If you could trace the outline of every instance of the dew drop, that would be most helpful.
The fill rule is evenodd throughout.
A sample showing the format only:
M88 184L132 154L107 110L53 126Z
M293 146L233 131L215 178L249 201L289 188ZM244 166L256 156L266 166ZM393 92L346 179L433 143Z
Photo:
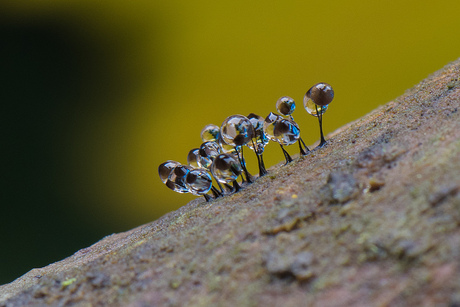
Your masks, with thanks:
M276 122L274 129L274 136L277 142L282 145L285 146L294 144L299 139L300 135L300 130L297 124L293 121L289 119L281 119Z
M264 132L268 139L276 142L276 139L274 133L275 126L277 121L281 119L282 119L282 117L272 112L270 112L270 113L265 119L263 127Z
M246 144L246 145L258 155L262 154L266 145L268 144L269 140L267 136L265 134L263 129L264 125L264 119L260 116L253 113L251 113L247 116L249 120L253 126L255 134L254 141L254 143L251 141Z
M176 192L181 193L185 193L189 192L189 190L185 182L187 173L192 170L192 168L186 165L179 165L175 167L174 167L169 176L166 182L166 186Z
M231 183L236 180L241 173L242 172L242 168L238 159L235 155L231 154L219 154L214 160L211 167L211 171L214 176L219 182L224 183Z
M169 160L168 161L163 163L159 165L158 170L158 171L160 178L165 185L171 172L176 166L180 165L180 163L175 161Z
M214 141L214 142L218 140L220 135L220 127L219 127L216 125L212 124L208 124L202 129L201 133L201 137L203 141L203 142Z
M318 118L320 129L320 143L318 147L323 147L326 143L326 139L325 141L322 125L322 116L327 110L329 103L333 100L334 96L334 92L332 88L329 84L325 83L318 83L310 88L306 93L304 97L304 107L309 114L314 116Z
M324 114L327 110L328 109L328 105L323 106L319 106L315 104L312 100L305 95L304 100L304 106L307 112L311 115L317 117L320 115ZM318 109L318 113L317 111Z
M316 105L321 106L325 106L329 104L330 104L334 97L334 92L331 86L332 85L322 82L317 84L316 84L310 88L307 92L305 96L308 96Z
M294 99L288 96L284 96L280 98L279 98L276 103L276 108L280 114L287 116L292 114L294 111L296 106L295 103Z
M193 169L187 173L185 182L189 192L195 195L202 195L207 193L211 190L212 186L212 179L208 172L202 169Z
M217 155L220 154L220 148L219 146L216 142L210 141L202 143L199 150L199 164L204 168L209 169L212 163L212 162Z
M200 168L202 167L200 163L199 148L195 148L191 150L190 150L187 156L187 164L193 168Z
M244 116L240 115L233 115L226 118L221 127L221 136L224 142L230 145L235 146L239 146L244 145L251 141L254 136L254 130L252 125L248 118Z

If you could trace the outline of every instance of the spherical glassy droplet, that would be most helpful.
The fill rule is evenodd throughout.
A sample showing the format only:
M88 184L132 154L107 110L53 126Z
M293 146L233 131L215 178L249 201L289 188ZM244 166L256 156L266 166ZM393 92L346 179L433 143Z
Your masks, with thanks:
M235 146L241 146L247 144L254 136L254 130L252 125L248 118L244 116L240 115L234 115L228 117L223 123L221 127L221 136L224 142L230 145Z
M300 136L300 130L297 124L294 122L288 119L282 119L278 121L277 121L275 125L274 131L274 135L278 143L284 146L287 145L291 145L295 143L299 138Z
M207 169L209 169L212 163L212 162L217 155L220 154L220 149L219 145L215 142L211 141L207 142L205 142L200 146L199 153L199 164L203 167Z
M323 106L319 106L315 104L312 100L305 95L304 100L304 107L307 112L311 115L317 117L322 114L324 114L327 110L328 109L328 105Z
M193 169L187 173L185 183L189 190L189 192L195 195L202 195L207 193L211 189L212 185L212 179L208 172L204 170L200 169Z
M263 131L264 119L264 118L256 114L252 113L250 113L247 117L251 123L256 133L258 131Z
M208 124L202 129L201 133L201 137L203 141L203 142L214 141L214 142L218 140L220 135L220 127L219 127L216 125L212 124Z
M162 182L166 184L166 182L171 172L176 166L180 165L180 163L175 161L169 160L168 161L163 163L159 165L158 170L159 175Z
M189 190L185 182L187 173L192 170L192 168L186 165L178 165L172 170L166 182L166 186L176 192L181 193L185 193L189 192Z
M199 148L195 148L191 150L190 150L187 156L187 164L193 168L200 168L202 167L200 163Z
M277 121L282 119L282 117L272 112L270 112L270 113L265 119L263 129L266 136L269 140L277 142L274 134L275 125Z
M242 172L242 168L238 159L235 155L231 154L219 154L214 160L211 167L211 171L214 176L219 182L224 183L230 183L236 180L241 173Z
M292 114L294 111L296 106L295 103L294 99L288 96L284 96L280 98L279 98L276 103L276 108L280 114L287 116Z
M268 144L269 140L267 136L265 134L263 129L265 120L260 116L253 113L252 113L248 115L248 119L249 119L254 128L255 136L253 140L255 144L251 141L246 144L251 150L255 151L258 155L262 154L266 145Z
M329 104L330 104L334 97L334 92L330 84L324 83L319 83L313 86L307 91L306 96L312 100L316 105L321 106L325 106Z

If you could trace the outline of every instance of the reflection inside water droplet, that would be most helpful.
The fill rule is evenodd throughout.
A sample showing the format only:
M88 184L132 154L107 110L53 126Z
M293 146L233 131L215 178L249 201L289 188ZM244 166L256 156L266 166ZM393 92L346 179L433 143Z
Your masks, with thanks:
M187 173L185 182L189 192L195 195L202 195L207 193L211 190L212 184L212 179L208 172L204 170L200 169L193 169Z
M275 126L277 121L281 119L282 119L282 117L272 112L270 112L270 113L265 119L263 129L265 134L269 140L277 142L276 141L276 139L274 133Z
M192 170L192 168L188 166L184 165L177 165L171 172L166 182L166 186L176 192L181 193L185 193L189 192L185 182L187 173Z
M216 156L220 153L220 149L219 145L215 142L211 141L203 143L200 147L199 152L199 164L203 167L207 169L211 167L212 162Z
M212 141L216 141L219 139L220 133L220 127L219 127L216 125L212 124L208 124L202 129L201 133L201 137L204 143L205 142Z
M215 159L211 167L211 171L214 176L219 182L224 183L230 183L236 180L241 173L242 172L242 168L238 159L235 155L231 154L219 154Z
M274 136L277 142L283 146L290 145L294 144L299 138L300 136L300 132L299 128L296 123L288 119L280 119L282 120L277 121L275 125L274 132Z
M244 116L240 115L234 115L228 117L223 123L221 127L221 136L224 142L230 145L235 146L239 146L244 145L251 141L254 136L254 130L252 125L248 118Z
M319 106L314 103L311 99L306 96L304 98L304 106L307 112L311 115L317 117L320 115L324 114L327 110L328 109L328 105L323 106ZM318 113L317 111L318 109Z
M296 105L294 99L288 96L284 96L280 98L279 98L276 103L276 108L280 114L287 116L292 114L294 111L296 107Z
M269 140L265 134L263 129L264 125L264 119L260 116L257 115L253 113L252 113L248 115L248 118L253 126L255 134L255 136L253 140L255 142L249 141L246 145L258 155L262 154L266 145L268 144Z
M165 185L166 183L166 182L171 172L176 166L180 165L180 163L175 161L169 160L168 161L163 163L158 167L158 171L160 178Z
M200 168L202 167L200 163L199 148L195 148L191 150L190 150L187 156L187 164L193 168Z

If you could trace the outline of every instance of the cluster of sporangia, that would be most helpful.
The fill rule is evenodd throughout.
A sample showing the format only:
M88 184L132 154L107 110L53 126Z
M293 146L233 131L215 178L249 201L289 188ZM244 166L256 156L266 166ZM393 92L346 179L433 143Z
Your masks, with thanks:
M212 124L205 126L201 132L203 142L199 148L192 149L188 154L187 158L188 166L170 160L160 165L158 169L160 178L167 187L179 193L191 193L198 196L203 195L207 201L225 195L237 192L242 188L236 179L241 175L243 185L252 183L255 178L248 172L242 150L245 145L255 152L259 166L259 177L267 175L262 156L266 145L271 141L279 143L288 164L293 160L284 147L298 142L301 155L306 155L310 151L301 138L299 127L291 115L295 109L295 102L291 97L285 96L277 100L276 107L280 115L271 112L265 119L251 112L247 117L240 115L234 115L227 117L220 127ZM334 96L334 91L328 83L318 83L309 89L304 96L304 107L309 114L318 118L321 138L319 146L323 146L326 142L322 129L322 115L327 109ZM219 189L213 186L212 177L217 182ZM210 190L213 196L207 195Z

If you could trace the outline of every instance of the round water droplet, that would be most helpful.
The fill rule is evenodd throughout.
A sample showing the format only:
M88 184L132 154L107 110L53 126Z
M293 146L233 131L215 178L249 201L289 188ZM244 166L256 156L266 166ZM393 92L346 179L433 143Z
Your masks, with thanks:
M306 96L312 100L316 105L321 106L325 106L329 104L333 100L334 96L334 92L330 84L324 83L318 83L310 88L307 92L305 96Z
M174 167L169 176L166 182L166 186L176 192L181 193L185 193L189 192L188 187L187 187L185 182L187 173L192 170L192 168L186 165L179 165L175 167Z
M305 95L304 100L304 107L309 114L313 116L318 117L319 115L324 114L327 110L328 109L328 105L323 106L319 106L315 104L312 100ZM317 111L318 109L318 113Z
M282 119L278 121L277 121L275 125L274 131L274 135L278 143L284 146L293 144L299 139L300 135L300 130L297 124L291 120L287 119Z
M195 148L191 150L190 150L187 156L187 164L193 168L200 168L202 167L200 163L199 148Z
M256 114L252 113L250 113L247 117L251 123L256 133L258 131L263 131L264 119L264 118Z
M199 164L203 167L207 169L209 169L212 163L212 162L217 155L220 154L220 149L219 145L215 142L211 141L207 142L205 142L200 146L199 153Z
M211 171L214 176L219 182L224 183L230 183L236 180L241 173L242 169L238 159L235 155L231 154L219 154L214 160L211 167Z
M216 125L212 124L208 124L202 129L201 133L201 137L203 141L203 142L214 141L214 142L218 140L220 135L220 127L219 127Z
M248 118L244 116L240 115L234 115L228 117L223 123L221 127L221 136L224 142L230 145L235 146L241 146L247 144L254 136L254 130L252 125Z
M279 98L276 103L276 108L280 114L287 116L292 114L294 111L296 106L295 103L294 99L288 96L284 96L280 98Z
M193 169L187 173L185 183L189 190L189 192L195 195L202 195L208 193L212 186L212 179L208 172L204 170L200 169Z
M272 112L270 112L270 113L265 119L263 129L266 136L269 140L277 142L276 141L276 139L274 135L274 131L276 122L282 118L281 116L276 114Z
M246 144L250 149L256 152L256 154L261 155L263 152L265 147L268 143L269 141L263 130L264 123L264 119L260 116L253 113L248 114L248 118L253 126L255 134L254 140L253 138L254 143L251 141Z
M168 161L163 163L159 165L158 170L159 176L163 183L167 183L166 182L171 172L176 166L180 165L180 163L175 161L169 160Z

